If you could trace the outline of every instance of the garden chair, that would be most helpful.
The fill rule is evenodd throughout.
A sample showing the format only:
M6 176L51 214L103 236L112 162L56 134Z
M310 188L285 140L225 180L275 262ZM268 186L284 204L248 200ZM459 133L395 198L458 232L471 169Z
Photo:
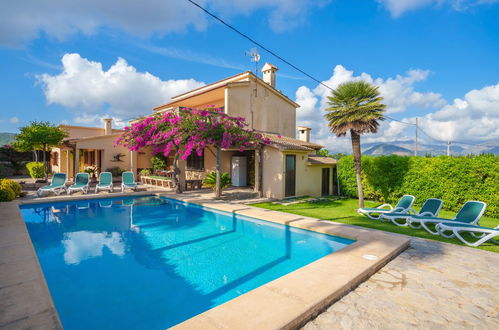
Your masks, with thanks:
M494 228L484 227L478 225L474 225L462 223L440 223L435 226L437 231L441 236L449 238L452 237L456 237L465 244L469 246L476 247L484 243L489 240L496 244L499 244L499 241L495 240L494 238L499 235L499 226ZM479 238L475 242L467 241L461 234L462 232L467 233L476 238ZM451 234L447 234L450 230Z
M101 172L99 176L99 181L97 185L96 186L95 190L96 194L99 190L108 190L113 193L113 180L111 172Z
M360 208L356 211L359 213L367 216L372 219L384 220L379 218L381 214L396 213L394 212L401 213L407 213L414 203L415 197L411 195L404 195L394 207L389 204L384 204L379 206L375 208ZM388 209L385 207L389 207Z
M88 192L89 186L89 173L77 173L74 184L68 187L67 190L67 194L70 195L72 191L81 191L85 194L89 193Z
M51 184L43 187L40 187L37 192L37 196L39 197L45 192L50 193L48 192L53 192L54 194L59 195L62 191L66 191L66 189L67 189L65 185L66 181L66 174L64 173L55 173L52 178Z
M430 198L425 201L422 207L418 213L412 207L406 212L391 212L380 215L380 218L392 221L395 225L400 226L408 226L407 220L413 215L417 215L423 217L437 217L441 209L443 204L442 200L434 198Z
M438 224L449 224L456 223L476 225L486 208L486 203L479 201L468 201L461 208L456 215L454 219L450 219L434 217L427 217L416 215L412 215L407 221L409 225L413 228L418 228L423 227L425 230L434 235L439 235L438 229L432 230L427 226L434 223L435 227Z
M137 189L137 183L135 182L134 173L130 171L128 171L122 173L122 178L121 191L124 192L127 188L135 190Z

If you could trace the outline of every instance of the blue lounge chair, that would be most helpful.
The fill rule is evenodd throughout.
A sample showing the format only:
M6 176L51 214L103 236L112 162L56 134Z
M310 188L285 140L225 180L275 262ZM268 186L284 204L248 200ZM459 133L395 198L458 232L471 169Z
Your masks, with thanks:
M408 213L414 202L415 197L411 195L404 195L394 207L389 204L384 204L375 208L360 208L356 211L359 213L367 216L372 219L376 219L380 220L381 214L398 213ZM385 207L389 207L388 209Z
M39 197L45 192L50 193L48 192L52 192L57 195L58 195L67 189L65 185L66 181L66 174L64 173L55 173L52 178L51 184L43 187L40 187L37 192L37 196L39 196Z
M448 238L452 237L456 237L465 244L469 246L476 247L490 240L495 244L499 244L499 241L495 240L495 237L499 236L499 226L494 228L484 227L480 226L461 223L440 223L436 225L436 229L440 235ZM468 233L472 236L478 239L474 242L470 242L461 235L462 232ZM452 232L449 234L447 233Z
M96 186L95 190L96 194L99 190L108 190L113 193L113 182L112 173L110 172L101 172L99 176L99 181L97 185Z
M437 228L431 230L428 225L447 224L458 223L476 225L485 211L486 207L486 203L479 201L467 201L462 207L456 215L454 219L450 219L434 217L427 217L415 215L411 216L407 221L409 225L414 228L418 228L423 227L425 230L434 235L439 235Z
M136 190L137 188L137 183L135 182L134 173L130 171L128 171L122 173L122 178L121 191L124 192L126 188Z
M67 188L67 194L70 195L72 191L81 191L85 194L88 193L89 185L89 174L87 173L77 173L75 180L75 183Z
M411 208L406 212L391 212L380 215L380 218L392 221L395 225L400 226L406 226L408 225L407 221L411 216L416 215L422 217L437 217L441 209L443 204L442 200L434 198L431 198L426 200L419 212L417 212Z

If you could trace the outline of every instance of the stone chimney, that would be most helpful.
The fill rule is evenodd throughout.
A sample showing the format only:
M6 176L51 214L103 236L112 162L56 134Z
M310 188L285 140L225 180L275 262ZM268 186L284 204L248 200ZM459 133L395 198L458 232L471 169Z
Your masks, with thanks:
M310 133L312 129L308 127L300 126L297 127L297 128L299 132L299 140L306 142L310 142Z
M105 134L103 135L109 135L113 133L112 128L112 118L105 118L104 120L103 118L104 124Z
M267 62L266 62L264 66L262 67L261 71L263 74L263 81L265 82L274 88L276 88L276 71L278 71L278 68L271 64Z

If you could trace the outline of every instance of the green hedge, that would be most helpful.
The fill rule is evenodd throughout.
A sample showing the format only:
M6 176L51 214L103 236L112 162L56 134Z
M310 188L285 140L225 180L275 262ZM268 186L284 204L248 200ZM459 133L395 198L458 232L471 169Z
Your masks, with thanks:
M445 209L456 211L468 200L479 200L487 203L487 215L495 217L499 216L499 156L489 155L458 157L450 157L444 156L428 158L424 157L410 157L392 155L375 157L369 156L362 156L363 171L362 176L365 198L382 202L395 203L403 194L410 194L416 196L416 204L420 205L428 198L439 198L443 200ZM338 165L338 175L340 182L341 194L352 197L357 197L357 190L352 155L340 159Z
M45 176L43 165L43 162L30 162L26 164L26 167L31 177L35 179L40 178L44 178Z

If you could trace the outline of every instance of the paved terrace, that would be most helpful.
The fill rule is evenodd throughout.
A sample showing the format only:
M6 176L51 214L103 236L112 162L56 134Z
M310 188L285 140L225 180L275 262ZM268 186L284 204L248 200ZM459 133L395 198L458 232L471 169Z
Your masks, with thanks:
M315 319L304 326L304 330L329 329L492 329L499 329L499 254L482 250L421 239L413 237L410 247L386 265L370 278L330 307Z
M321 313L316 318L305 325L303 329L352 329L453 328L499 329L499 292L497 282L499 271L499 254L465 247L415 238L411 240L411 246L367 280ZM25 328L48 329L60 327L57 315L50 300L33 301L19 309L19 302L24 301L35 291L47 291L45 282L39 271L38 263L32 265L31 272L14 266L23 263L23 258L33 257L35 251L15 249L16 241L26 235L12 228L8 219L0 219L0 328L11 329ZM237 203L229 200L242 198L248 201L252 198L251 193L239 190L233 190L228 193L224 203ZM213 195L205 190L185 193L182 199L197 199L210 200ZM146 187L142 193L158 191L157 187ZM5 272L8 264L15 267L8 267L13 271ZM108 197L108 193L102 193L101 197ZM244 321L239 328L245 328Z

